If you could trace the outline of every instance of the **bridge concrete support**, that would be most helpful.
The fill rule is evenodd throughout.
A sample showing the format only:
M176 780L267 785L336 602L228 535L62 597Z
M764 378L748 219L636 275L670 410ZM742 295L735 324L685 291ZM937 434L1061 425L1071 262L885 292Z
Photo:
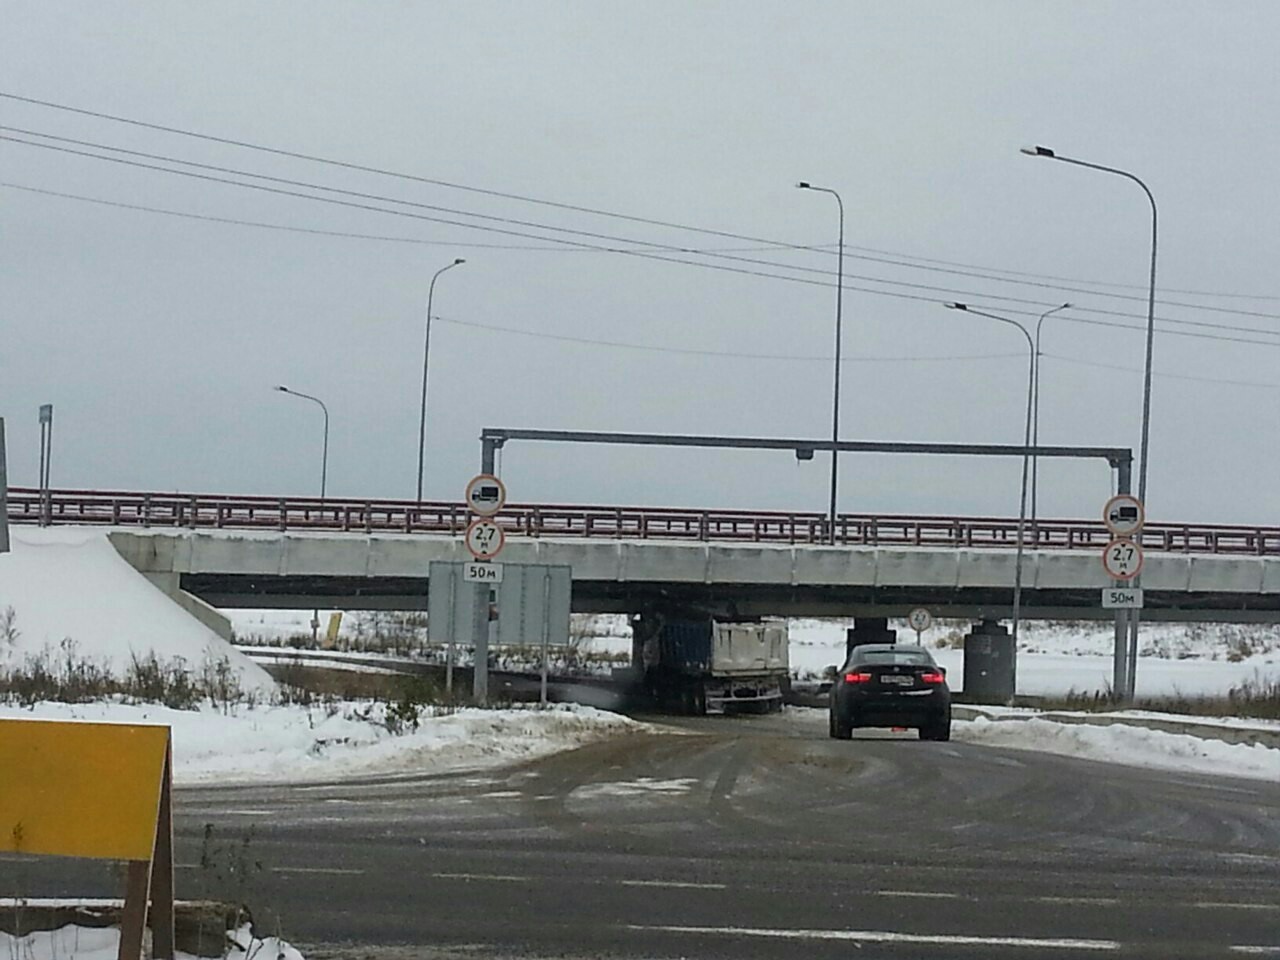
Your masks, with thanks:
M233 630L230 620L218 610L199 598L180 588L180 574L173 573L143 572L146 578L185 611L215 632L223 639L229 641L233 640Z
M889 628L887 618L867 617L857 617L854 622L854 626L846 630L846 657L851 653L854 647L865 644L885 643L890 644L897 642L897 631Z
M1007 629L994 619L986 619L974 626L964 640L963 692L969 702L997 704L1011 704L1016 692L1016 652L1014 640Z

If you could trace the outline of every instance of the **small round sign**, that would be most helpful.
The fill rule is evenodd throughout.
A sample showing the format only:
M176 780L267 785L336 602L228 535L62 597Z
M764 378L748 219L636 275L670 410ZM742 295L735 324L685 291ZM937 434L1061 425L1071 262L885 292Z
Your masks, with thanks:
M1103 553L1103 564L1109 576L1116 580L1125 581L1132 580L1140 574L1145 559L1140 545L1126 538L1117 538L1108 543Z
M933 620L932 616L929 610L921 607L912 610L908 616L908 624L917 634L922 633L928 630L932 624Z
M471 522L466 531L465 540L468 549L477 560L489 560L497 556L505 546L505 535L497 523L490 519L480 518Z
M1145 521L1144 506L1138 498L1130 494L1118 494L1106 502L1103 513L1103 521L1109 531L1117 538L1128 538L1142 529Z
M498 477L488 474L482 474L474 477L466 486L465 499L467 507L474 513L483 517L490 517L496 515L506 503L506 488Z

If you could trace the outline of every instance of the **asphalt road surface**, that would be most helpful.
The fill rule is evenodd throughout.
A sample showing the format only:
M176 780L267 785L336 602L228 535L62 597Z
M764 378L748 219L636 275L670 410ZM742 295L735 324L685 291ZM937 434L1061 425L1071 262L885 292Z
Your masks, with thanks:
M605 958L1040 958L1108 956L1159 958L1280 955L1280 784L1160 772L959 743L923 743L905 735L866 733L849 743L827 739L825 712L793 709L783 716L654 721L667 732L638 734L498 772L297 786L181 790L177 797L180 896L229 893L235 859L259 863L242 881L259 915L279 915L282 933L313 958ZM215 824L213 856L200 866L205 823ZM65 893L55 882L34 878L32 892Z

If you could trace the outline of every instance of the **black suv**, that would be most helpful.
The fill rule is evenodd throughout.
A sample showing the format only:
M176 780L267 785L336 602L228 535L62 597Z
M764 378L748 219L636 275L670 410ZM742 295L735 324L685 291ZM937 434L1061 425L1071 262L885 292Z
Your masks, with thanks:
M847 662L837 673L830 691L830 737L850 740L854 727L916 727L922 740L949 740L951 719L950 693L943 668L939 667L928 650L922 646L887 644L863 644L853 649Z

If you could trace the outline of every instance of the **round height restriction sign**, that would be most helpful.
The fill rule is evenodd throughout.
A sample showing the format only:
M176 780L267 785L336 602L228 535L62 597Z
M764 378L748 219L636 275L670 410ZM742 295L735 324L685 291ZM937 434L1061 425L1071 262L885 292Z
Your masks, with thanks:
M930 612L926 608L914 608L908 615L908 625L918 634L928 630L932 623L933 618Z
M1103 516L1104 523L1109 531L1117 538L1129 538L1143 527L1145 520L1144 505L1132 494L1120 494L1111 498L1104 507Z
M1117 538L1109 543L1104 550L1103 563L1108 574L1115 580L1127 581L1136 578L1141 571L1144 558L1141 546L1130 540L1123 538Z
M483 517L489 517L499 513L506 501L506 488L498 477L488 474L481 474L473 478L467 485L465 493L466 506L474 513Z
M466 533L466 545L473 556L480 560L488 560L493 558L501 552L505 543L505 536L501 528L494 521L487 519L477 519L468 526Z

